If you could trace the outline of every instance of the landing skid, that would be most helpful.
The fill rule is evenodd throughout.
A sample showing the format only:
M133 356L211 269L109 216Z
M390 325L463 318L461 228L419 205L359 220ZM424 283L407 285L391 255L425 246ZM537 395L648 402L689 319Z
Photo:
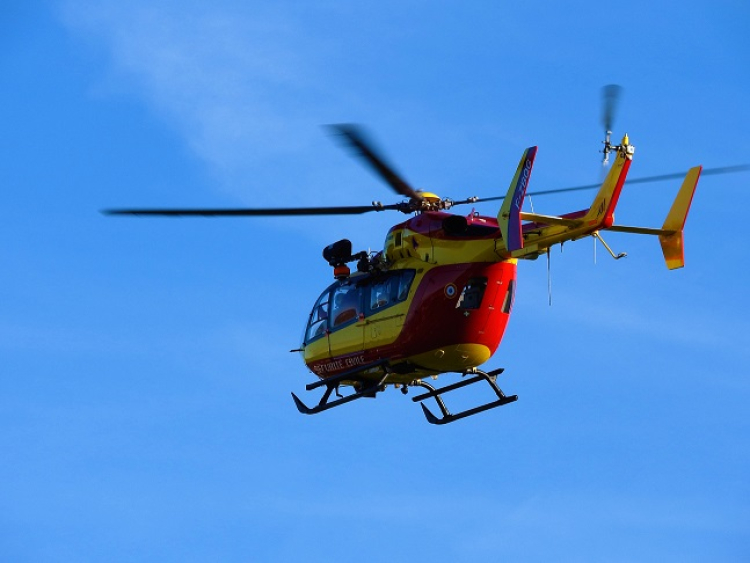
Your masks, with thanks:
M378 382L364 379L361 374L371 369L385 365L388 361L381 361L368 365L359 367L334 377L328 378L306 385L306 389L309 391L319 387L326 386L326 390L316 407L309 408L292 392L292 396L299 412L305 414L316 414L340 405L365 397L374 398L378 392L383 390L383 385L389 374L387 370ZM355 393L345 396L340 395L338 391L339 387L343 381L354 381L360 383ZM339 398L333 401L329 401L331 395L334 390Z
M405 394L410 386L417 386L425 388L427 392L412 398L413 402L419 402L427 421L432 424L443 425L488 410L499 407L517 400L517 395L506 396L497 385L496 377L505 370L501 368L487 373L477 369L462 373L462 377L473 375L466 379L438 389L418 379L401 388ZM364 397L374 398L377 393L385 389L386 381L391 372L387 365L387 359L364 366L361 366L339 375L306 385L308 391L325 386L326 389L317 406L308 407L292 392L292 396L296 406L300 413L312 415ZM478 383L482 381L487 382L497 396L497 400L454 414L449 412L441 396L457 389ZM346 396L339 394L339 387L344 381L355 382L355 392ZM421 402L430 398L434 398L443 417L436 416ZM363 377L364 372L384 366L384 375L378 380ZM329 400L335 390L337 399Z
M462 377L471 372L474 376L442 388L437 389L419 380L413 384L428 389L427 393L416 396L412 400L420 403L428 423L440 425L450 423L463 418L513 402L518 399L517 395L506 396L497 385L496 381L497 375L503 372L503 367L488 373L478 370L463 373ZM499 399L455 414L450 414L440 395L486 380ZM442 414L441 418L436 417L421 401L429 398L434 398Z

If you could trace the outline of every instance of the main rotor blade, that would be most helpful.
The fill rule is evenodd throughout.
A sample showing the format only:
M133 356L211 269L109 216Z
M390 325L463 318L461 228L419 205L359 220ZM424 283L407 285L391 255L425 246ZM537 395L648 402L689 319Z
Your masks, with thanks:
M623 90L621 86L613 84L605 86L602 90L603 103L602 123L605 129L605 132L611 131L613 126L614 116L619 98Z
M282 208L238 208L174 209L110 209L101 211L107 215L138 215L161 216L294 216L317 215L356 215L369 212L389 210L401 210L399 204L393 205L383 205L328 207Z
M337 124L328 126L345 139L346 144L372 168L397 193L413 200L422 201L422 196L415 190L388 164L382 156L377 153L372 142L367 139L363 129L355 124Z
M732 166L712 168L704 168L700 176L717 175L750 171L750 164ZM567 192L596 189L601 188L601 183L578 186L530 192L526 193L531 196L546 195ZM634 179L627 179L625 185L663 181L667 180L684 178L685 172L667 174L645 177ZM474 200L469 199L465 201L454 202L453 205L465 204L467 203L497 201L503 200L506 196L496 196L498 197L481 198Z
M357 206L322 207L284 208L181 208L147 208L113 209L102 210L102 213L108 215L182 216L311 216L334 215L353 215L390 210L394 210L409 213L413 210L405 202L400 204ZM729 174L750 171L750 164L744 164L725 167L703 168L701 176ZM537 191L526 193L534 196L595 189L600 188L600 184L588 184L579 186ZM655 182L683 178L685 174L681 172L626 180L626 184L634 184ZM470 198L466 200L453 202L452 206L472 203L478 203L504 200L505 196L483 198Z

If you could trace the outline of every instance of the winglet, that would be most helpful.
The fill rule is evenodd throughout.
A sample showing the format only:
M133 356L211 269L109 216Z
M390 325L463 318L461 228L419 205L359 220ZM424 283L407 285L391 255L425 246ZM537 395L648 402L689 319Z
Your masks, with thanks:
M534 146L525 150L521 158L516 172L511 182L510 186L497 217L502 236L507 250L511 252L523 248L521 211L538 147Z
M684 266L684 255L683 230L697 184L702 170L700 165L689 170L669 212L662 228L665 231L672 231L672 234L660 234L659 239L668 269L677 269Z

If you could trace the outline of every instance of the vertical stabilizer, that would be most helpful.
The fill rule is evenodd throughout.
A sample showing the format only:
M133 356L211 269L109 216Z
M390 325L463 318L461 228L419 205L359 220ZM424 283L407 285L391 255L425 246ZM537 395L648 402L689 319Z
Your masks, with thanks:
M532 169L537 150L536 146L526 149L521 158L516 172L514 176L497 217L502 236L507 250L511 252L523 248L521 212Z
M629 144L629 136L625 135L620 146L615 147L618 155L586 215L583 219L586 227L603 228L610 228L614 221L614 212L627 175L634 151L634 146Z

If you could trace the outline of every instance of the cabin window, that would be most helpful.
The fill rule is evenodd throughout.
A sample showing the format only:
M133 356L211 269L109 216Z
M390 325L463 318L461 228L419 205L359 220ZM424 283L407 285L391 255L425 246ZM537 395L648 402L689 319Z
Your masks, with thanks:
M373 311L387 307L394 301L395 295L395 289L398 280L392 276L378 282L374 283L370 286L370 310Z
M508 288L503 302L502 309L501 309L503 313L509 314L512 308L513 303L514 299L514 294L515 280L511 279L508 283Z
M361 289L355 284L348 284L336 287L333 292L331 303L331 329L335 330L358 319L361 312Z
M415 275L415 270L402 270L399 277L397 299L395 299L399 302L404 301L408 296L411 285Z
M305 338L305 343L309 342L325 334L327 329L328 309L330 291L326 290L320 297L313 308L309 320Z
M468 309L477 309L480 307L487 285L487 277L477 277L469 280L469 281L464 287L455 308Z
M415 274L414 270L403 270L388 274L384 277L378 278L369 285L369 313L373 314L385 308L407 299L411 285Z

